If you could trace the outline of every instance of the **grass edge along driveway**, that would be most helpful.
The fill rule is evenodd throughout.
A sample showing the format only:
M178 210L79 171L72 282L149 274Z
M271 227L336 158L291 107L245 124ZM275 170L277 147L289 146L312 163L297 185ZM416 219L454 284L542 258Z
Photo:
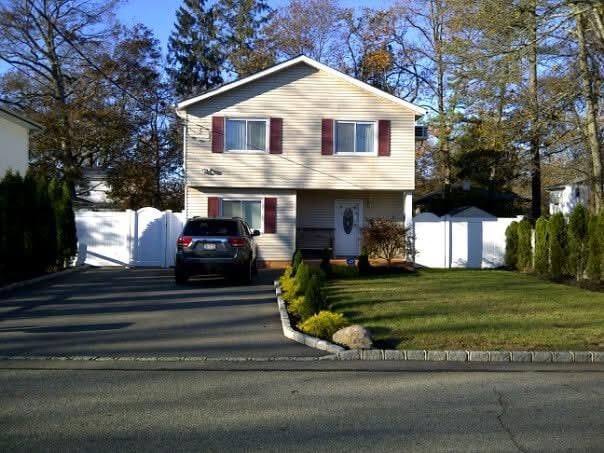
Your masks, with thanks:
M329 281L327 292L331 310L345 314L350 322L361 324L369 328L377 346L384 348L413 349L516 350L604 350L604 293L554 283L529 275L499 270L438 270L428 269L412 274L346 278Z

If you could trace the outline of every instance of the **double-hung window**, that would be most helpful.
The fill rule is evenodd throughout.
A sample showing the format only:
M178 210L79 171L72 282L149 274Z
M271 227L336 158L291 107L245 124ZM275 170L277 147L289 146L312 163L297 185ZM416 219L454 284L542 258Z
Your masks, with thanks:
M225 151L247 151L266 152L268 144L268 119L249 119L227 118L225 122Z
M376 138L376 126L375 122L365 121L335 121L335 154L375 154L377 149Z
M252 229L261 230L262 222L262 204L261 200L234 200L224 199L222 202L222 215L225 217L241 217Z

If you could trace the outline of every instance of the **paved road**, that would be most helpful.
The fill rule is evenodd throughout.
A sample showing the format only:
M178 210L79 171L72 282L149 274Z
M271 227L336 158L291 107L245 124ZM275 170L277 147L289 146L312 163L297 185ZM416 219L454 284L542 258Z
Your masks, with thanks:
M30 369L17 369L9 362L2 362L0 372L0 451L93 451L97 450L178 451L476 451L601 451L604 444L603 371L526 372L480 372L358 371L355 363L266 364L261 371L225 363L212 369L165 370L129 368L83 369L64 363L54 370L37 368L35 362L23 365ZM325 371L311 371L305 368L325 366Z
M238 356L242 357L317 356L319 352L283 338L272 283L277 274L269 271L261 271L254 286L227 286L223 280L193 282L184 286L176 286L170 270L152 269L114 269L93 269L77 273L33 287L0 296L0 355L88 355L111 356Z

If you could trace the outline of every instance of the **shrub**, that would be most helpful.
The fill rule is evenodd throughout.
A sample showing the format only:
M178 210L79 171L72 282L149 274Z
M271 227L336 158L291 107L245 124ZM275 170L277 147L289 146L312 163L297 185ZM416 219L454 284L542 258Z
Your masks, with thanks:
M279 280L282 292L283 298L287 300L294 297L296 289L296 281L294 277L292 277L292 269L289 265L285 270L283 275L281 276Z
M548 231L548 222L545 217L541 217L536 221L535 234L534 265L535 271L539 274L544 276L549 274L549 256Z
M517 263L518 241L518 222L514 221L507 228L505 233L506 237L505 263L508 268L512 269L517 269Z
M292 269L292 276L295 276L298 271L298 267L303 263L303 259L302 254L300 250L296 250L292 258L292 265L291 263Z
M399 222L392 220L380 218L368 219L368 225L362 229L363 243L370 255L385 259L390 267L393 259L398 256L404 256L406 247L406 231L403 225Z
M326 248L325 247L322 251L321 256L321 262L320 267L323 272L327 275L330 275L332 271L331 266L331 260L332 254L330 249Z
M602 261L604 257L604 211L598 215L593 215L590 220L589 225L588 242L587 275L590 280L595 283L599 283L602 275Z
M560 212L551 217L548 223L549 250L550 272L551 277L555 280L560 280L564 274L566 267L566 226L564 218Z
M309 335L322 338L331 341L333 334L342 328L347 326L348 323L342 314L328 311L320 311L319 313L310 317L303 322L298 324L298 328L303 332Z
M364 275L371 273L371 265L369 261L369 259L368 252L366 247L363 247L360 256L358 257L358 261L357 265L359 273L359 274Z
M517 260L517 268L522 271L530 271L532 268L532 246L531 244L532 228L530 221L524 218L518 225L517 235L518 239Z
M302 262L298 267L297 271L294 275L296 283L295 296L299 296L304 294L306 287L311 275L311 269L306 263Z
M310 304L306 300L304 296L299 296L292 299L291 300L288 305L288 311L299 318L301 320L307 319L312 316L315 312Z
M316 273L311 275L309 280L304 293L304 297L307 303L312 309L314 314L325 308L325 298L322 291L322 284L321 277Z
M569 270L571 275L575 276L578 281L584 278L587 259L587 250L588 234L589 214L587 210L583 205L579 204L573 210L569 218L568 231L569 257Z

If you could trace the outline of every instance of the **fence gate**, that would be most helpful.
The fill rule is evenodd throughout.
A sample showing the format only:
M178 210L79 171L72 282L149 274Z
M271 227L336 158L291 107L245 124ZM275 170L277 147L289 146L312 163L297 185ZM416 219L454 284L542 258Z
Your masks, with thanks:
M152 207L146 207L136 211L90 211L82 210L76 211L76 224L78 240L78 263L102 266L169 267L174 265L176 249L176 240L182 229L185 220L184 213L162 212Z

